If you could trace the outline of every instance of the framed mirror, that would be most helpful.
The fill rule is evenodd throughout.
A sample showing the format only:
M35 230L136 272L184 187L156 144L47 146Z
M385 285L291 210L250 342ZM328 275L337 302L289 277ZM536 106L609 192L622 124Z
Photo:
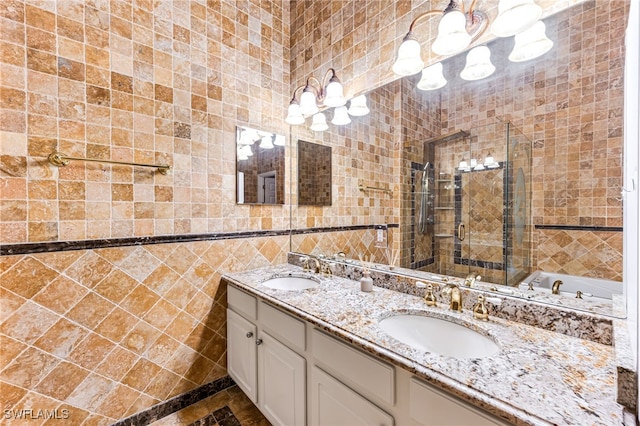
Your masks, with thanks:
M247 127L237 126L236 131L236 174L237 204L284 204L285 186L284 172L285 168L285 136Z
M330 206L332 202L332 168L331 147L309 142L298 140L298 204L310 206Z

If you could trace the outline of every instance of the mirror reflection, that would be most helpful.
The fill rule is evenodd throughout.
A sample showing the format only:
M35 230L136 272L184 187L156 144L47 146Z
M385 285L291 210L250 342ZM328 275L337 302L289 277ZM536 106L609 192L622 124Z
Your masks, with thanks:
M504 294L532 298L536 301L613 315L612 300L623 294L621 278L622 232L615 226L617 209L604 194L616 191L619 169L610 168L616 177L609 181L589 162L576 166L577 151L590 158L610 156L612 163L619 164L619 148L596 151L591 145L596 140L611 140L610 132L594 129L613 125L603 109L603 122L598 121L574 99L576 91L593 90L596 101L618 91L619 79L599 77L604 70L620 76L620 59L615 57L611 65L603 63L590 70L580 66L580 59L595 53L580 53L578 40L590 37L569 22L593 20L593 8L574 7L545 19L548 34L555 46L539 59L514 63L507 58L513 50L513 39L498 39L488 43L496 70L489 78L469 82L460 75L466 64L467 51L443 61L444 86L421 81L421 73L401 78L366 94L372 101L370 118L315 136L334 145L335 206L345 207L337 212L349 219L333 222L339 225L357 224L368 229L291 236L291 250L330 257L341 252L354 261L374 255L383 270L397 258L395 272L422 277L449 275L463 278L471 274L483 276L481 283L505 289ZM355 192L361 180L363 184L391 188L394 194ZM377 234L374 225L389 224L384 241L388 249L376 248ZM605 215L581 208L582 203L612 206ZM600 259L586 244L591 241L605 247L607 260ZM599 187L584 199L575 189L579 185ZM360 154L368 150L377 150L373 162ZM600 90L591 81L601 78ZM545 176L554 177L554 182L542 182ZM574 277L580 279L577 287L570 283ZM535 198L536 220L531 216ZM598 229L597 223L615 225ZM548 269L561 272L547 275ZM535 292L527 289L532 281ZM594 180L583 181L582 174ZM613 143L620 142L616 132Z
M236 131L236 164L237 204L284 204L285 136L247 127L237 126Z
M331 147L309 142L298 140L298 146L297 150L298 156L298 204L312 206L330 206L332 199L332 173Z

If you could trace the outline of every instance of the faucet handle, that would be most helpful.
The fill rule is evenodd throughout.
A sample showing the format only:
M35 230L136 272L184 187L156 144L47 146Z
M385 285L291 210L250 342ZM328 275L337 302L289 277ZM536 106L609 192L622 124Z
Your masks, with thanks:
M433 292L433 286L431 283L427 283L429 284L426 284L426 293L424 297L425 304L428 306L437 306L437 301L435 296ZM417 284L420 283L419 281Z
M332 275L332 271L331 266L328 262L322 262L321 265L321 273L324 275Z
M489 313L487 308L485 304L485 298L483 295L479 295L476 303L473 308L473 314L475 318L480 320L487 321L489 317Z

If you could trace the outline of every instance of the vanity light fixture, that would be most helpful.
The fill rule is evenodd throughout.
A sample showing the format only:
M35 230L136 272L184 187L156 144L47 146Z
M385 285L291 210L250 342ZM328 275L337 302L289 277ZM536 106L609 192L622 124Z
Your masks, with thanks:
M443 67L442 63L438 62L422 70L422 75L420 80L417 85L418 89L427 91L432 90L436 90L445 86L448 83L443 74Z
M428 17L437 15L441 16L437 36L431 46L431 50L438 55L449 56L464 50L481 36L489 25L489 19L485 13L474 8L476 0L471 1L470 11L464 11L464 0L451 0L445 10L430 10L418 15L412 22L399 48L392 69L395 74L402 76L414 75L422 70L422 76L417 86L421 90L436 90L447 84L442 71L442 64L436 63L427 68L422 58L420 45L414 33L414 28L418 22ZM539 20L543 9L532 0L500 0L498 6L499 13L491 25L491 32L498 37L508 37L516 34L516 45L509 58L513 63L535 58L547 52L554 44L544 35L544 24ZM490 59L490 52L487 46L479 46L469 50L466 66L459 76L466 80L477 80L488 77L496 70Z
M363 116L368 115L370 111L367 105L367 100L365 95L360 95L355 97L350 100L349 105L348 114L352 116Z
M488 25L488 19L484 12L473 9L473 1L471 10L466 14L464 10L464 3L455 0L451 0L445 10L429 10L417 16L410 25L409 30L399 48L397 57L392 67L393 72L403 76L416 74L424 68L424 63L421 57L420 46L413 31L416 24L427 17L438 15L442 16L438 29L438 35L431 47L432 51L439 55L451 55L465 49L485 31Z
M518 34L534 25L540 18L542 14L542 8L533 2L535 0L500 0L498 4L498 15L493 22L491 26L491 32L498 37L507 37Z
M513 62L522 62L539 57L547 52L552 48L554 43L546 36L546 27L543 21L537 21L534 25L521 33L515 35L515 45L513 50L509 56L509 60Z
M328 129L328 124L327 124L325 115L321 112L317 112L319 113L314 114L312 119L312 123L310 127L311 130L316 131L323 131Z
M343 105L343 106L336 107L334 110L334 115L332 120L332 124L339 125L344 125L348 124L352 121L351 120L349 116L347 107Z
M285 146L286 144L285 136L283 135L277 134L273 143L276 146Z
M495 72L495 66L491 63L490 56L491 52L487 46L481 45L482 46L477 46L470 50L467 55L465 68L461 72L460 77L465 80L470 81L480 80L489 76Z
M333 124L342 125L350 123L349 114L356 116L352 113L352 109L347 110L345 107L347 100L344 96L344 89L338 78L334 69L330 68L325 74L321 81L313 76L308 77L305 84L295 89L288 109L288 113L285 122L292 125L300 125L305 123L307 117L313 117L310 128L315 131L323 131L329 129L323 111L328 108L336 108L332 122ZM363 105L366 109L366 98ZM356 107L353 111L358 112ZM360 115L368 113L368 108L366 112ZM353 108L353 99L351 105Z
M261 141L259 147L263 149L273 149L274 147L273 141L271 135L267 136L263 136L261 139Z

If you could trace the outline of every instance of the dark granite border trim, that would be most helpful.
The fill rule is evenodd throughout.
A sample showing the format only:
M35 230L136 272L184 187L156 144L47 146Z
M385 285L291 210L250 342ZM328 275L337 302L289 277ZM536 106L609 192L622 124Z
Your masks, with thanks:
M29 254L106 248L143 245L220 240L264 237L285 236L302 234L356 230L376 229L381 225L353 225L349 226L324 227L288 230L264 230L199 234L168 235L160 236L122 238L95 240L63 241L36 243L25 243L0 245L0 256L18 255ZM399 228L399 224L386 224L386 228Z
M623 227L612 227L600 226L578 225L534 225L535 229L552 230L564 230L581 231L604 232L623 232Z
M226 376L192 390L155 405L145 410L114 423L112 426L144 426L169 415L206 398L235 385L235 382L228 376Z
M290 231L291 235L296 235L316 233L336 232L341 231L365 230L370 229L377 229L382 225L378 224L374 224L372 225L353 225L345 226L323 227L304 228L294 229ZM381 226L385 226L388 228L399 228L399 224L384 224Z
M93 249L128 246L186 242L249 238L256 237L279 236L285 236L290 234L290 230L269 230L267 231L252 231L220 233L200 234L191 234L124 238L97 240L64 241L58 242L29 243L6 245L0 246L0 256L51 252Z

